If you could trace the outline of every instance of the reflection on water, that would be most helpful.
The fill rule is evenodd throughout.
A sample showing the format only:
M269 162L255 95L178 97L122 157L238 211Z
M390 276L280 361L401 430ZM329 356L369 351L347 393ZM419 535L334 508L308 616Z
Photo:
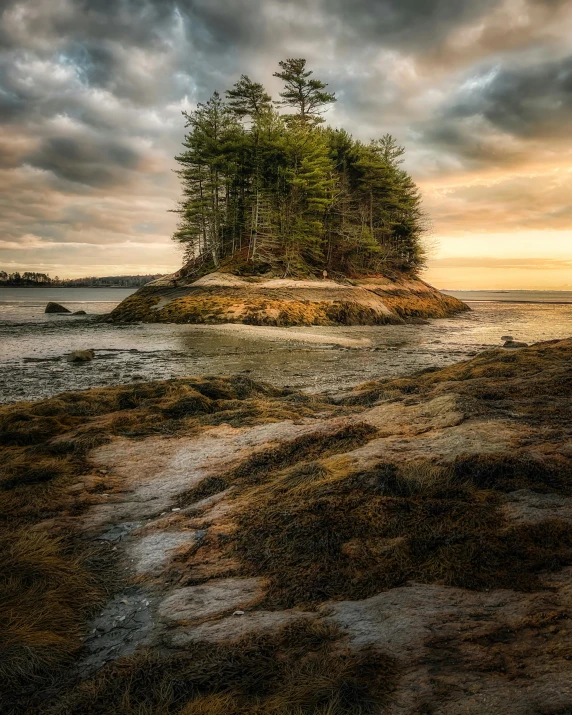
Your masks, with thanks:
M40 323L0 323L0 400L4 402L52 395L65 390L117 384L139 379L159 379L189 375L246 373L253 378L313 391L338 391L367 380L405 375L427 367L442 366L465 359L481 351L501 344L501 335L512 335L516 340L530 342L572 336L572 305L476 302L471 304L472 312L454 318L431 321L424 325L329 328L263 328L239 325L223 326L162 325L154 324L119 326L93 323L88 319L68 319L59 317ZM64 355L71 350L95 348L97 357L92 363L79 365L65 363Z

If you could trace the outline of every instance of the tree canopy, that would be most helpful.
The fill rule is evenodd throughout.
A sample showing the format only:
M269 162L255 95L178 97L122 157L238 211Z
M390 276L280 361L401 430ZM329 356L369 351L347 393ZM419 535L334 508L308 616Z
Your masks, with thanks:
M314 78L301 57L283 61L275 75L285 83L278 102L274 103L262 85L243 75L223 97L216 91L207 102L199 104L194 112L184 114L188 131L178 161L183 194L178 210L181 218L174 239L184 245L186 259L202 271L216 269L222 264L239 272L299 276L327 272L353 276L402 272L417 273L423 265L424 253L421 240L424 224L420 194L413 180L401 166L404 151L389 134L365 144L342 129L333 129L325 124L321 113L337 99L324 82ZM294 110L281 115L274 105Z

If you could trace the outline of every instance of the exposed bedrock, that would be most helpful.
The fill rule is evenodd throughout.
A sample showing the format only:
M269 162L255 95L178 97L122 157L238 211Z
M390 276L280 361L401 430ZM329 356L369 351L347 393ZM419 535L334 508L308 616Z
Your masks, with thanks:
M453 366L400 379L371 381L332 401L239 378L190 378L65 394L51 400L7 406L0 413L8 465L0 495L28 528L10 533L9 575L18 574L18 552L34 563L43 540L59 533L76 535L73 570L49 556L64 583L81 576L77 553L97 543L114 556L115 583L108 593L98 592L76 627L75 658L54 699L42 711L51 714L131 713L124 703L136 702L149 712L285 715L296 701L304 714L365 712L393 715L493 715L555 715L572 710L572 339L509 351L499 348ZM38 647L34 628L24 634L26 657L44 648L46 625L38 621ZM15 657L1 664L7 674L17 664L16 679L27 663L16 648L19 630L10 631ZM54 587L33 592L33 613L41 618ZM85 607L76 592L69 608ZM90 567L97 573L102 563L91 555ZM11 608L27 608L22 597Z
M445 295L421 280L405 277L395 280L383 278L371 278L342 282L327 279L313 280L243 278L227 273L214 272L192 282L178 280L172 276L159 279L145 286L123 301L109 316L114 321L172 322L179 323L243 323L255 325L289 326L300 325L372 325L395 324L414 319L443 318L468 309L466 305L455 298Z

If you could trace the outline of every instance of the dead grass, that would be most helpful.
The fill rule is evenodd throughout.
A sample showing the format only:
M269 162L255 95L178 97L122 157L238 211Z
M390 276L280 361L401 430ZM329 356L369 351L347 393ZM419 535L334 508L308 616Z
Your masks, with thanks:
M400 465L384 463L360 473L344 453L373 439L377 433L369 425L352 423L328 432L315 432L254 454L230 473L206 481L183 498L188 504L232 486L234 532L227 531L220 537L220 557L238 560L243 574L264 576L268 583L265 608L313 607L330 599L363 599L412 580L473 589L501 588L528 590L542 588L544 575L572 564L572 525L554 519L535 524L512 524L502 515L502 493L519 489L569 493L572 473L569 459L562 456L527 456L523 451L487 456L466 455L449 464L422 462ZM322 401L239 378L204 378L157 382L67 394L37 403L23 403L0 409L0 441L6 459L0 468L0 546L7 558L0 568L0 638L10 646L0 660L0 679L25 695L24 683L34 687L56 677L78 648L86 616L102 600L101 564L79 550L77 537L64 538L63 528L83 508L85 495L72 496L67 488L89 468L89 449L115 435L182 434L225 422L239 425L344 410ZM337 715L380 711L397 678L393 662L376 653L346 651L337 634L306 623L274 635L248 637L226 648L200 643L175 658L144 654L110 665L51 706L50 715L167 715L292 715ZM348 400L363 405L388 395L414 401L453 390L463 402L463 410L478 416L501 415L528 425L542 423L542 437L560 444L569 433L572 389L572 340L514 352L490 351L469 362L405 379L370 383Z
M327 462L310 462L264 474L257 487L242 496L232 550L244 563L246 573L270 578L265 605L274 608L299 606L310 607L330 599L363 599L412 580L473 589L506 588L528 590L540 587L542 571L554 571L572 563L572 525L550 520L537 525L510 525L502 515L498 493L475 486L467 474L455 473L455 469L419 464L401 471L393 464L382 464L375 470L357 474L328 471Z
M378 433L375 429L365 423L352 423L335 430L311 433L260 451L245 459L237 468L222 476L209 478L203 481L196 487L180 495L178 505L187 506L223 491L231 486L264 484L264 488L273 486L266 481L267 475L297 463L301 463L318 456L325 457L359 447L371 440Z
M111 313L111 319L117 321L132 321L186 323L198 324L239 323L254 325L280 326L375 325L400 322L400 320L353 301L316 301L276 298L231 292L221 289L217 292L199 290L173 300L160 310L155 307L159 299L143 292L127 299Z
M279 470L294 464L318 457L324 458L330 455L348 451L365 444L376 436L377 430L368 424L362 423L349 423L340 428L324 432L319 432L303 435L295 439L256 453L240 464L227 478L230 483L241 482L252 484L260 482L263 477L274 470Z
M0 547L2 554L0 567L0 691L6 699L55 677L70 661L81 645L85 620L105 599L106 591L102 586L102 579L94 573L93 553L79 553L62 539L55 539L45 534L26 530L16 531L0 530ZM107 572L102 562L97 566Z
M20 403L0 408L0 444L3 448L3 460L0 466L0 524L13 528L55 517L63 517L76 514L85 506L85 494L75 497L70 496L68 489L81 475L89 471L88 451L116 436L139 438L154 434L163 435L189 434L225 422L236 427L315 415L316 411L332 411L334 407L315 398L299 396L288 390L279 390L242 376L229 378L209 377L162 381L68 393L35 403Z
M554 429L568 426L572 419L572 340L568 340L543 342L524 349L512 350L495 349L484 352L471 360L455 364L440 370L425 371L407 378L369 382L354 389L341 403L348 405L370 405L383 399L404 397L425 398L445 392L454 392L464 398L465 413L483 417L496 416L520 419L534 425L545 424Z
M3 645L0 661L0 678L3 686L23 693L25 683L40 685L57 676L81 645L86 618L101 601L113 581L113 568L92 559L97 549L91 548L79 555L80 535L73 532L74 519L90 504L91 497L85 488L69 489L91 470L89 451L117 435L136 438L153 434L187 434L225 421L234 422L237 426L313 415L318 406L321 411L334 408L313 398L296 400L290 391L276 389L241 376L230 378L190 378L67 393L35 403L21 403L0 408L0 443L4 457L0 466L0 547L4 557L0 569L0 641Z
M256 286L256 278L245 279L245 286L240 288L225 286L212 287L191 285L180 287L144 287L121 303L110 315L111 321L124 322L144 321L200 324L237 323L274 326L349 325L377 325L401 323L405 320L448 317L470 308L456 298L440 293L429 286L417 290L408 286L391 290L387 287L372 290L368 298L362 287L349 299L330 285L320 291L324 296L306 296L303 289L289 287L285 290L274 289L267 291ZM388 315L381 304L377 310L370 302L376 294L392 312ZM243 275L236 265L229 269L221 265L220 271ZM261 269L267 279L273 275L269 265ZM207 270L196 273L196 278L212 271ZM340 274L338 280L348 285L348 281ZM245 272L251 274L253 268L250 264ZM163 307L159 307L161 299L166 299ZM298 275L299 279L312 276Z
M192 644L178 657L164 658L150 653L134 656L105 667L92 679L81 683L73 693L48 710L51 715L139 715L294 715L364 715L378 713L395 686L397 678L395 662L389 657L371 650L350 651L339 642L340 634L334 627L303 621L287 626L277 633L244 637L240 641L224 646L202 643Z
M116 322L129 322L148 321L149 316L153 314L153 309L159 302L160 298L151 290L147 289L142 291L141 290L123 300L110 314L110 318Z
M475 455L457 458L451 467L456 479L470 482L476 489L492 489L504 492L526 489L538 492L556 492L568 494L572 493L572 462L562 456L545 457L514 453Z

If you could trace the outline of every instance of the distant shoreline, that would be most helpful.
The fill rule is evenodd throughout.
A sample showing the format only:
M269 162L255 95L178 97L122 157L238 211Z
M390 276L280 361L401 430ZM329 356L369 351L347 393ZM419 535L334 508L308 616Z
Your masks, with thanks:
M16 288L27 289L31 288L46 289L62 288L71 289L85 288L94 289L127 289L134 288L134 286L108 285L83 285L79 286L61 285L0 285L0 288Z
M544 290L522 289L509 290L505 289L494 290L480 289L455 290L439 289L445 294L458 297L468 303L503 303L541 305L572 305L572 290L560 290L556 291ZM11 285L1 282L0 289L25 289L52 290L68 289L73 290L83 289L92 290L138 290L137 286L91 284L87 285L55 285L51 284ZM548 294L552 292L567 294L567 299L557 300L540 299L536 296L525 296L529 293ZM481 293L489 294L490 298L477 295ZM514 297L504 297L512 293Z
M530 300L521 300L499 299L477 299L479 298L472 299L466 298L465 300L467 303L476 302L480 303L485 302L511 303L520 304L528 304L551 305L572 305L572 296L570 301L552 301Z
M572 305L572 291L564 290L515 289L514 290L504 289L468 289L464 290L446 289L441 289L443 293L454 296L468 303L478 303L487 302L521 304Z

